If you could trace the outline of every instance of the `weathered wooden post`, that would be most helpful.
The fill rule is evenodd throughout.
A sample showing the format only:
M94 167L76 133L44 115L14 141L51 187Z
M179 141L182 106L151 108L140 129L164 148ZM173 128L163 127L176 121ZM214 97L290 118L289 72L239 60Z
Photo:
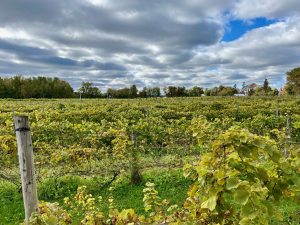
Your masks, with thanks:
M289 154L289 149L291 137L291 122L292 122L289 112L287 115L286 130L286 142L284 152L286 158L288 158Z
M25 218L26 224L29 224L29 220L32 213L38 211L38 203L37 190L35 176L33 154L33 149L30 131L29 121L27 116L14 116L14 122L17 141L18 149L18 155L20 167L20 172L21 176L23 197L25 212Z
M132 133L131 136L131 140L133 145L131 151L131 182L136 185L136 184L140 184L142 182L142 178L139 167L138 162L137 142L137 138L136 134Z
M279 102L278 97L277 95L276 104L276 109L275 116L278 117L279 115Z

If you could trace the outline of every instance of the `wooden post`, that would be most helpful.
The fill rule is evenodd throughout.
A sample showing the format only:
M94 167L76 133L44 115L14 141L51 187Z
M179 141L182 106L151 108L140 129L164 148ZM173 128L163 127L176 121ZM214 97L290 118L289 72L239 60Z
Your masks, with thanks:
M33 156L33 149L31 137L28 116L14 116L14 122L17 141L18 149L18 155L20 167L20 172L21 176L23 197L25 212L25 220L26 224L29 224L29 220L32 213L38 211L38 203L37 190L35 176Z
M279 104L278 97L277 95L276 104L276 109L275 116L278 117L279 115Z
M137 137L133 132L131 135L131 139L133 143L133 145L131 151L131 182L136 185L141 183L142 182L142 178L139 167L138 162L138 158L137 153L138 155L137 148Z
M289 112L287 115L286 131L286 143L284 151L285 157L288 158L289 154L289 148L291 137L291 118Z

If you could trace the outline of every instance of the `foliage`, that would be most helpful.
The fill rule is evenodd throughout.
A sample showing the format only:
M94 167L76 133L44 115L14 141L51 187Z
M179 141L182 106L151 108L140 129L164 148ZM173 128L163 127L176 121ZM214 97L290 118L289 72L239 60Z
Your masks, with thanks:
M182 97L187 96L187 92L185 87L177 87L173 86L169 86L164 88L165 95L168 97Z
M60 208L58 203L54 203L40 202L38 210L40 211L37 213L33 213L31 217L30 218L30 222L28 222L32 225L64 225L71 224L71 220L70 216L66 211L61 208ZM25 222L22 224L25 225Z
M207 202L212 183L207 182L204 186L198 185L196 194L204 190L203 195L196 197L195 203L187 201L184 207L178 207L168 212L169 205L154 206L153 211L159 219L152 217L150 213L143 213L135 206L143 204L131 200L123 205L113 206L119 210L113 216L118 217L121 209L134 206L134 217L140 218L144 215L144 221L150 221L186 223L204 223L208 221L205 217L205 213L213 220L215 212L225 216L227 210L218 207L219 201L232 213L226 216L225 222L232 221L237 224L242 218L238 211L244 207L232 194L243 187L260 189L250 193L249 199L270 196L268 200L264 199L254 206L264 212L266 206L265 202L271 203L275 206L281 202L288 202L289 194L297 194L297 189L290 190L295 184L298 175L295 171L299 164L298 159L300 134L299 123L300 119L299 102L296 98L277 98L268 97L260 98L211 97L207 98L171 98L118 100L113 99L101 100L44 100L18 101L10 100L0 101L1 110L0 119L0 178L19 185L15 136L12 124L12 109L16 115L27 114L30 118L33 142L37 180L42 184L39 189L42 199L51 201L59 199L63 196L72 196L77 187L84 184L77 184L73 181L63 182L60 177L77 175L83 179L91 179L102 176L105 180L104 184L110 186L115 180L114 176L122 171L128 174L136 166L144 178L145 171L155 168L159 171L165 168L178 168L187 163L192 166L186 167L197 185L199 175L195 169L207 156L207 161L214 162L225 161L226 168L235 171L234 178L243 183L232 190L227 189L226 183L229 178L220 179L223 194L217 193L216 207L211 211L200 206L205 202L204 206L213 209L215 198ZM233 159L244 169L236 171L227 155L242 151L258 152L258 159L251 154ZM167 188L178 188L182 199L185 193L174 180L169 184L168 179L161 178L164 187L157 185L160 189ZM283 184L283 195L275 199L276 193L271 192L269 187L273 182ZM291 138L287 139L286 131L287 121L291 117ZM259 179L258 169L270 173L266 180ZM275 162L270 155L270 148L279 153L279 161ZM219 163L209 163L208 170L219 171ZM214 173L205 174L207 181L210 174L212 182L219 183ZM101 206L106 204L98 202L97 197L93 197L99 210L105 213ZM227 152L224 160L221 153L224 145ZM96 182L92 184L94 190L103 185ZM285 149L289 158L285 159L281 154ZM284 218L291 216L293 222L295 218L289 212ZM114 200L118 198L121 193L114 193ZM275 115L276 105L278 105L279 115ZM265 143L260 147L255 145L256 142ZM136 142L131 138L132 134L136 134ZM122 193L124 200L127 193L125 189ZM168 197L172 197L176 191L171 191ZM49 178L53 179L52 184L46 182ZM155 193L151 186L148 193ZM141 191L138 184L135 192ZM105 214L105 223L109 218ZM270 221L279 221L276 217ZM258 179L252 179L254 175ZM163 201L159 198L159 204ZM280 188L275 191L281 192ZM150 181L157 184L155 180Z
M287 77L287 82L286 86L287 92L291 95L299 95L300 93L300 67L297 67L286 73Z
M31 78L24 78L20 76L16 76L11 78L0 78L0 98L14 98L18 99L23 98L70 98L74 96L72 87L65 81L61 80L57 78L37 77Z
M275 216L277 221L284 219L277 206L279 202L282 198L287 199L291 198L295 201L299 202L300 192L299 185L300 177L299 164L300 162L297 156L286 159L283 154L277 147L276 142L266 137L258 136L238 127L233 127L224 133L214 135L213 140L208 144L210 151L202 155L200 160L195 166L187 165L185 175L194 178L195 183L190 189L188 197L185 206L189 211L191 218L202 222L199 224L268 224L270 217ZM207 141L205 136L195 133L198 138L200 146ZM209 133L212 128L208 128Z
M232 127L226 131L215 135L209 143L203 134L195 133L200 145L206 144L209 148L207 153L202 154L200 161L195 165L185 165L185 175L191 177L196 182L191 186L183 209L176 206L169 206L169 202L160 198L154 184L148 182L144 191L144 203L145 211L149 213L144 216L137 215L133 209L125 209L120 211L115 208L113 195L109 199L109 217L105 219L105 214L96 206L94 197L86 192L86 187L80 187L72 200L66 197L65 202L74 212L84 212L81 224L175 224L265 224L269 224L270 218L274 217L276 221L283 221L283 216L277 206L281 199L291 199L300 203L300 161L296 152L291 154L289 158L285 158L283 154L277 147L276 142L267 137L259 136L239 127ZM48 211L50 215L37 214L38 219L43 215L46 219L50 218L57 223L60 221L65 222L65 218L69 221L68 213L59 211L60 218L51 218L53 210ZM207 131L212 131L211 125ZM102 202L102 196L97 201ZM41 221L36 219L32 221Z
M139 90L139 97L143 98L152 97L160 97L161 95L160 89L159 87L155 87L151 88L144 87L140 92Z
M80 96L84 98L98 98L102 96L101 93L101 92L98 88L93 86L93 83L89 82L82 82L82 86L79 88Z
M207 95L212 96L233 96L233 95L238 93L237 89L233 87L228 87L221 85L219 87L215 87L206 92Z

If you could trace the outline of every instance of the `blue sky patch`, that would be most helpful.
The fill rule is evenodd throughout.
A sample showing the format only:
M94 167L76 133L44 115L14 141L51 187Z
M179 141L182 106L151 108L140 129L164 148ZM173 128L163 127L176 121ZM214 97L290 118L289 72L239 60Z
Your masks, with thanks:
M225 33L222 39L222 41L227 42L233 41L241 37L247 32L254 29L262 27L268 26L277 22L279 21L277 20L269 20L265 18L257 18L249 21L239 20L231 20L227 26Z

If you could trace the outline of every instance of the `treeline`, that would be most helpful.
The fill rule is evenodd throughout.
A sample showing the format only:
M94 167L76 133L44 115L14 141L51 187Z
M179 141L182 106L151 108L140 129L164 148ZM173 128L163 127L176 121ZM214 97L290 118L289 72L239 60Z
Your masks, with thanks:
M168 86L163 88L163 93L162 95L160 87L145 87L139 91L135 85L130 85L132 86L118 89L108 88L106 93L102 93L100 89L94 86L92 82L83 82L81 86L77 92L74 92L70 84L69 83L58 78L41 77L25 78L21 76L17 76L10 78L0 78L0 98L13 98L17 99L26 98L146 98L166 96L167 97L199 97L204 95L207 96L232 96L238 93L241 93L247 95L278 95L278 90L270 88L266 79L263 86L257 86L249 85L242 88L241 90L235 87L222 86L206 89L196 86L189 89L182 86Z
M77 93L76 92L77 97L88 98L142 98L161 97L162 95L160 87L145 87L139 91L135 85L118 89L108 88L106 93L101 93L101 91L90 82L83 82L81 87ZM204 90L200 87L196 86L190 89L187 89L184 87L169 86L164 88L163 89L165 97L188 97L186 96L197 97L204 95Z
M160 87L145 87L139 91L135 85L130 85L132 86L118 89L108 88L106 93L102 93L100 89L94 86L92 82L83 82L81 86L77 92L74 91L69 83L58 78L39 77L25 78L21 76L17 76L10 78L0 78L0 98L13 98L17 99L24 98L100 98L140 98L159 97L163 96L170 97L198 97L203 95L208 96L232 96L238 94L248 96L275 96L279 94L286 95L300 95L300 67L293 69L287 73L287 83L284 89L281 90L281 94L276 88L271 88L267 79L260 85L254 83L247 85L244 83L240 89L234 85L233 87L220 85L221 86L206 89L196 86L189 89L182 86L168 86L163 88L163 93L162 95Z
M139 98L156 97L161 97L161 94L160 87L153 87L149 88L145 87L141 90L139 91L135 85L118 89L108 88L106 93L101 93L101 92L98 88L93 86L93 83L89 82L83 82L81 87L76 94L77 97L88 98L136 98L141 97Z
M74 97L74 93L73 89L69 83L58 78L38 77L28 78L24 78L21 76L17 76L10 78L0 78L0 98L13 98L17 99L26 98L70 98Z
M101 91L90 82L84 82L78 92L76 93L77 97L88 98L140 98L159 97L163 96L170 97L189 97L212 96L234 96L235 94L239 94L247 96L275 96L279 94L279 91L275 88L270 87L267 78L262 85L253 84L247 85L243 84L243 88L239 89L234 85L233 87L220 85L219 87L214 87L210 89L204 89L200 87L196 86L189 89L183 86L168 86L163 88L163 93L162 95L160 87L145 87L139 91L135 85L128 87L117 89L108 88L107 93L101 93Z

